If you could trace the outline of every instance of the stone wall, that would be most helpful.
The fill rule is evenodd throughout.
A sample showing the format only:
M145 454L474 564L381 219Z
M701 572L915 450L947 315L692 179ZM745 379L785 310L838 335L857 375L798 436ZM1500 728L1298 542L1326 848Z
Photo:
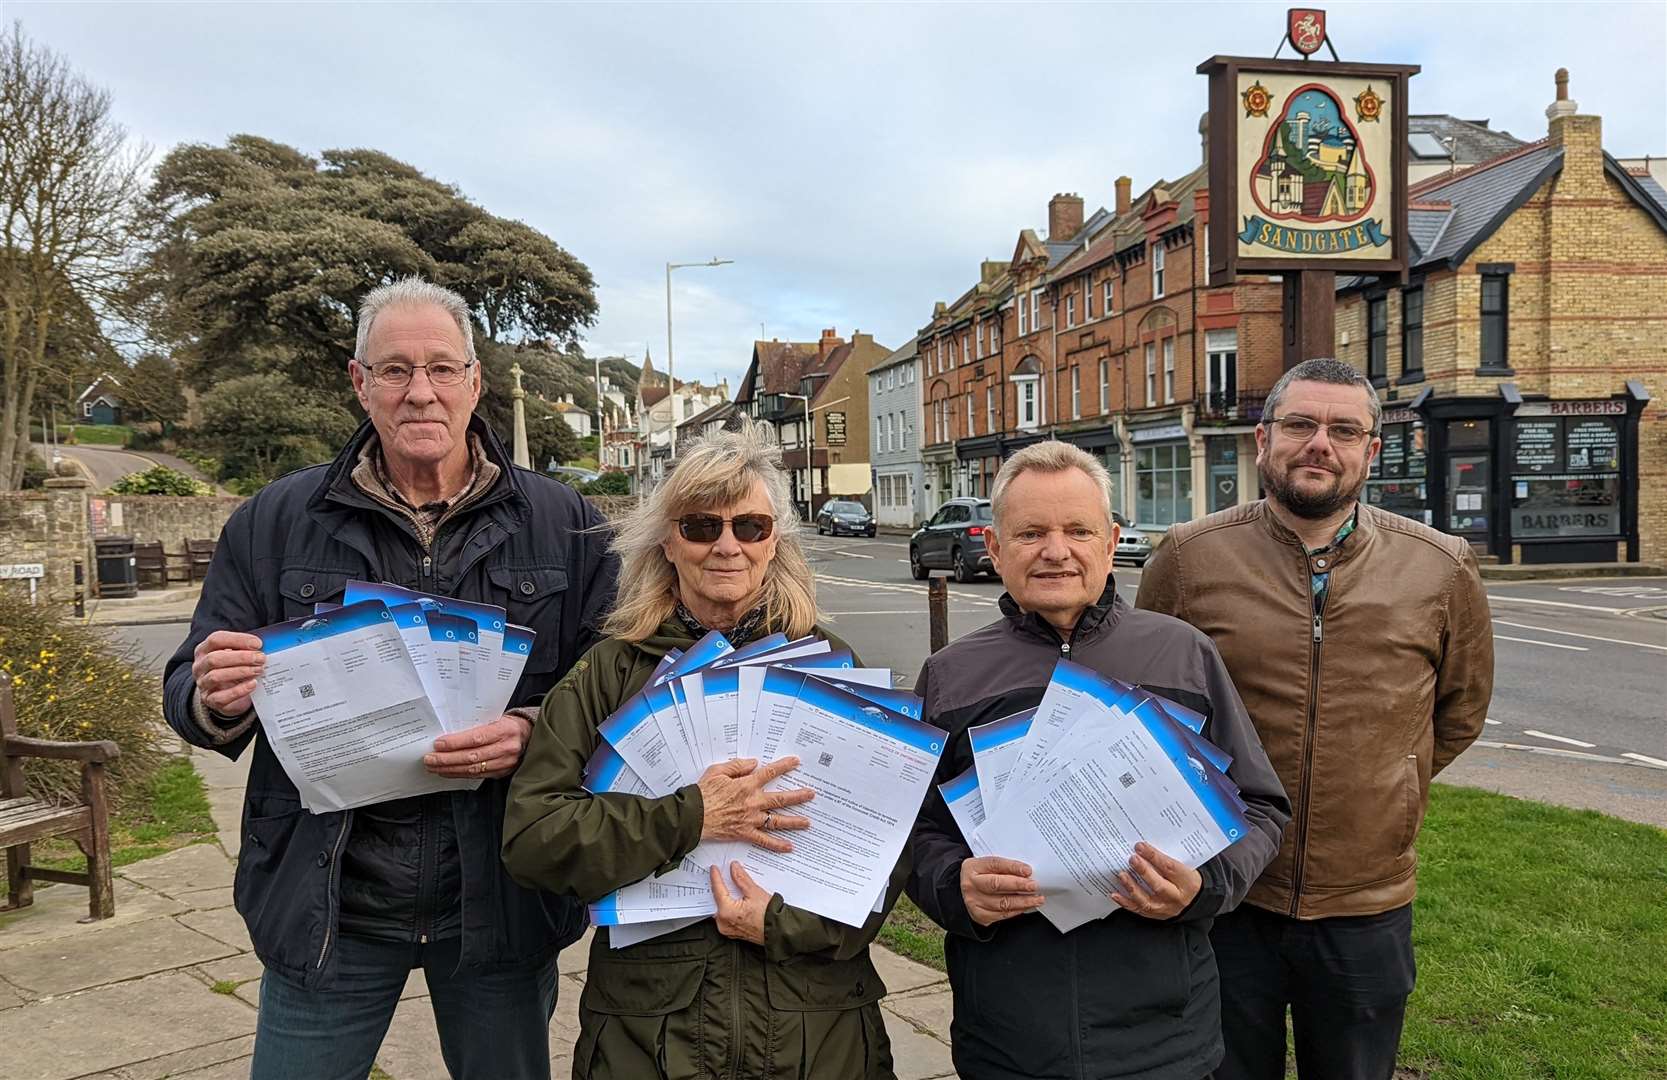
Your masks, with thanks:
M88 525L86 496L91 483L79 477L48 478L41 490L0 493L0 564L44 563L45 575L39 585L40 594L49 599L68 601L74 597L74 562L81 558L89 578L97 577ZM27 588L27 582L18 582L14 587Z
M90 500L94 535L131 535L136 543L162 542L168 552L182 552L188 539L217 540L226 521L244 499L237 496L219 496L101 495Z

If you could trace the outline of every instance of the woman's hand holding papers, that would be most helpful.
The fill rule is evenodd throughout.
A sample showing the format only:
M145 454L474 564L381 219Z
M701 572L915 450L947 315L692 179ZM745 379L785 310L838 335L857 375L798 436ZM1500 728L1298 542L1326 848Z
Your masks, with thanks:
M969 915L979 926L987 926L1040 908L1044 901L1028 865L1012 859L989 856L965 859L961 864L960 877L962 895Z
M222 630L211 633L195 648L192 666L193 678L204 705L222 716L241 717L251 708L257 677L264 671L266 659L261 638L255 635Z
M738 899L731 895L716 866L710 868L711 884L718 910L714 917L719 931L724 937L764 945L765 914L773 896L757 884L738 860L730 865L731 877L743 895Z
M1136 843L1129 870L1118 875L1123 891L1113 891L1111 898L1119 907L1148 918L1159 920L1172 918L1182 913L1198 894L1203 880L1197 870L1189 868L1145 842Z
M437 776L465 779L491 779L512 775L520 761L531 732L531 722L515 714L505 714L497 720L443 736L434 742L434 752L424 756L423 765Z
M774 831L807 829L809 821L801 816L780 814L783 809L810 801L816 793L806 788L780 792L764 792L762 788L800 765L797 757L786 757L760 767L754 759L738 759L712 765L702 775L698 783L703 803L702 840L743 840L777 853L789 853L793 847L785 838L773 835Z

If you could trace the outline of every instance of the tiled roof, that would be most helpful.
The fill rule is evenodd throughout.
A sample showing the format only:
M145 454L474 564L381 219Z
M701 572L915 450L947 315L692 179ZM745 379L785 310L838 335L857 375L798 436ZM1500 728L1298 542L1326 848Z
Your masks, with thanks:
M1409 116L1409 148L1414 160L1422 162L1443 161L1455 157L1459 167L1492 159L1522 146L1524 142L1506 132L1490 129L1487 120L1469 121L1444 114L1425 114ZM1421 134L1429 134L1439 143L1448 139L1454 140L1451 153L1445 145L1435 146L1413 137Z
M1450 209L1409 210L1409 232L1418 249L1414 266L1445 261L1457 264L1509 214L1561 166L1563 149L1544 143L1513 152L1487 163L1418 185L1414 197L1415 203L1435 199L1449 203Z
M871 372L878 371L916 359L919 339L918 335L913 337L901 347L895 350L871 368Z

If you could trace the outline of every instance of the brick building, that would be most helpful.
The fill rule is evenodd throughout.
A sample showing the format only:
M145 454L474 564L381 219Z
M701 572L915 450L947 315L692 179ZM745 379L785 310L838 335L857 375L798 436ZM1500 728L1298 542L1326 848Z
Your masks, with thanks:
M1667 416L1650 391L1667 371L1660 334L1667 311L1667 191L1641 170L1636 175L1602 149L1600 117L1578 113L1561 71L1546 137L1477 165L1419 183L1409 191L1412 268L1406 287L1360 278L1340 278L1337 316L1338 354L1370 374L1388 405L1382 455L1368 484L1368 500L1469 539L1478 551L1512 563L1667 560Z
M893 352L866 334L854 331L848 343L830 327L813 343L757 341L735 402L741 413L774 424L783 452L783 466L790 474L793 498L803 506L808 498L812 516L830 496L866 497L870 492L872 481L869 452L868 371ZM810 430L806 432L804 398L809 398Z
M1257 496L1253 434L1263 397L1281 372L1280 285L1276 278L1248 276L1229 287L1207 288L1204 244L1209 205L1204 165L1173 182L1158 182L1135 198L1128 177L1117 180L1115 207L1085 216L1081 196L1061 193L1049 201L1047 237L1023 229L1007 262L984 262L978 282L952 303L940 303L919 335L927 512L952 495L986 496L1001 461L1017 449L1049 436L1072 442L1102 458L1115 479L1114 506L1131 522L1157 530Z

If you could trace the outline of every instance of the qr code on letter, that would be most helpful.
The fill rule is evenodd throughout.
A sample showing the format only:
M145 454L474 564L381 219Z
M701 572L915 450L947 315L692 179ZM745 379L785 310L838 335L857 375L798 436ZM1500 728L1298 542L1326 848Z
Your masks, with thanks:
M1136 778L1131 772L1124 772L1120 777L1120 782L1123 788L1127 789L1133 786Z
M820 753L818 758L820 766L827 767L831 765L834 759L832 753L824 751Z
M315 696L315 687L311 684L302 684L299 688L300 697L303 699L308 699Z

